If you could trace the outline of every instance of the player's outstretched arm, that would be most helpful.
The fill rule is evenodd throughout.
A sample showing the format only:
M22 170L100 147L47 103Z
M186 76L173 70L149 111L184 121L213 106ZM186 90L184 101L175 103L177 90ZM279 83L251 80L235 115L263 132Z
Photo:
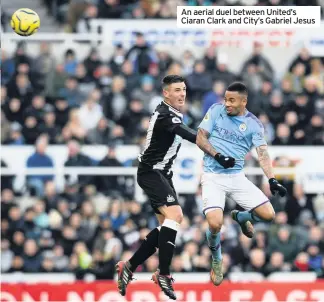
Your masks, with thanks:
M190 142L195 144L196 143L197 131L196 131L181 123L180 125L174 128L173 132L180 136L184 139L190 141Z
M210 143L208 139L210 135L210 133L204 129L200 128L199 127L198 131L196 143L200 149L204 151L207 154L211 156L221 165L225 168L225 169L234 167L235 163L235 159L231 157L222 155L221 153L217 152L217 151Z
M268 146L266 145L262 145L256 148L260 165L264 172L264 174L268 177L269 181L270 188L272 195L273 193L274 196L277 191L281 197L285 196L287 193L287 189L280 184L275 178L274 174L271 160L268 151Z

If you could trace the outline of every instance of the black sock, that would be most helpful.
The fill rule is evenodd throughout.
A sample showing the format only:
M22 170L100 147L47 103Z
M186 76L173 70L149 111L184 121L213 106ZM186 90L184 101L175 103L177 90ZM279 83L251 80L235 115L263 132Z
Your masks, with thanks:
M170 267L175 247L175 241L179 224L175 221L166 218L161 228L161 229L159 237L159 266L160 274L163 275L170 275Z
M149 257L155 253L157 248L158 248L158 242L159 234L160 232L158 228L155 228L148 234L144 240L139 248L129 260L128 262L129 262L131 266L130 270L134 272L139 265L146 261Z

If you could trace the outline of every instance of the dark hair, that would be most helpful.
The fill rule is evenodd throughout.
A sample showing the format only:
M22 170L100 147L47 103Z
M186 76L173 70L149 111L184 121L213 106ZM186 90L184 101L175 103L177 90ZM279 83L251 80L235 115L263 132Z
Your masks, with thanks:
M169 75L165 77L164 77L162 81L162 85L163 89L167 86L172 84L175 83L180 83L185 82L185 79L182 77L178 75Z
M226 90L229 91L237 92L241 94L243 94L247 96L248 95L248 91L246 86L244 86L246 85L240 82L234 82L228 86Z

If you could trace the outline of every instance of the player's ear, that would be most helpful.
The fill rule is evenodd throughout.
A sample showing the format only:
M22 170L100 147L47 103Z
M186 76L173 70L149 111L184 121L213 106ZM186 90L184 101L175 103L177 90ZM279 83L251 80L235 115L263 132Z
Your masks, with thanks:
M168 97L168 93L169 94L167 89L165 87L163 90L163 95L166 99Z

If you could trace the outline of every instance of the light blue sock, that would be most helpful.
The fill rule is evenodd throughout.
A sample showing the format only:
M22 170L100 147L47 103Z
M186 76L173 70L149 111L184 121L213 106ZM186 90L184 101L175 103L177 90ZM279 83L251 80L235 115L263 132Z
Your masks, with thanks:
M245 211L239 211L237 215L237 220L241 223L245 223L243 222L250 221L251 223L262 222L267 222L267 221L262 219L254 214L253 212Z
M220 260L222 259L221 248L220 237L220 233L215 234L211 233L209 229L207 229L206 234L207 242L212 254L213 259L216 260Z

